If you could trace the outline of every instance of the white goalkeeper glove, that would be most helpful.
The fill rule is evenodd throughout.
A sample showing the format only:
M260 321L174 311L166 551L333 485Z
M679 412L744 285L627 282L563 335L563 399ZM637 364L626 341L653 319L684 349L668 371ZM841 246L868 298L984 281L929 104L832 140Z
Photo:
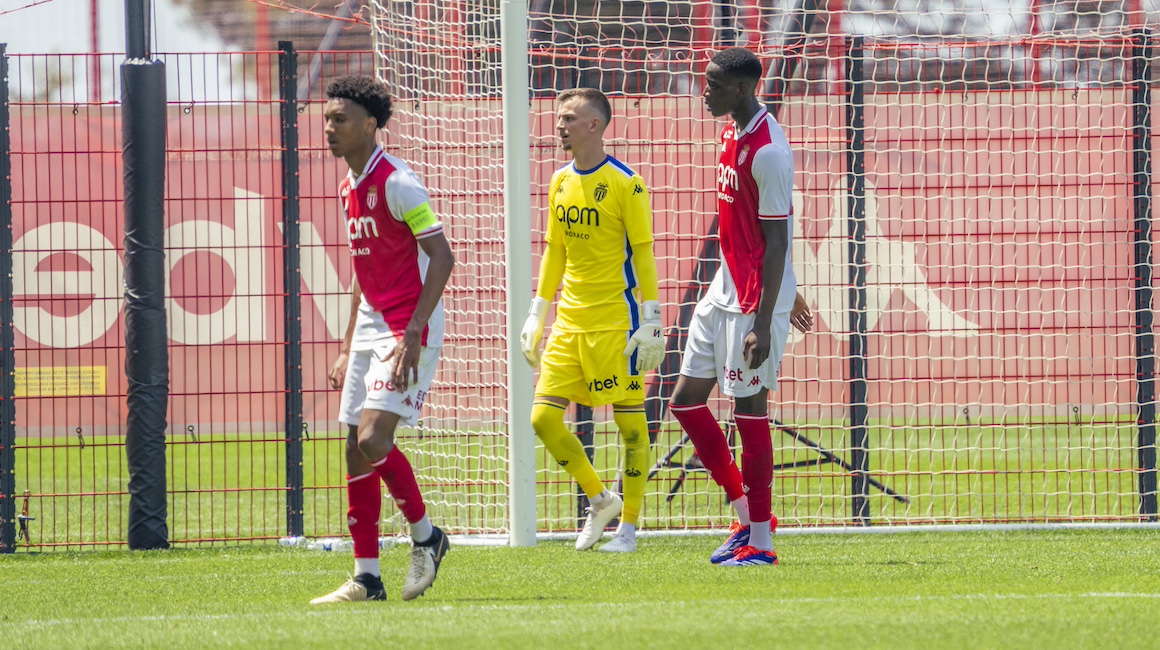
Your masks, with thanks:
M521 350L528 363L534 368L539 366L541 355L540 344L543 334L549 301L536 296L531 302L528 315L520 335Z
M640 326L631 336L624 350L625 356L631 356L635 351L637 355L637 370L642 373L649 371L659 366L663 360L665 353L665 343L661 333L660 307L658 301L645 301L642 306L642 321Z

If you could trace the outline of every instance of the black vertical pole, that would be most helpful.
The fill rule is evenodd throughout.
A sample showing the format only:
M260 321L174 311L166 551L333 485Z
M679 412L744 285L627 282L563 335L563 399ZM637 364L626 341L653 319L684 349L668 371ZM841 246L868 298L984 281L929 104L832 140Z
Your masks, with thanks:
M303 442L302 353L300 275L299 188L297 60L295 48L291 41L279 41L281 147L283 201L284 291L284 327L286 342L284 358L285 370L285 416L287 440L285 452L287 491L287 535L292 536L303 536Z
M869 481L867 382L867 317L865 217L864 107L863 84L863 37L856 36L851 39L846 64L846 82L847 190L850 326L850 376L851 464L854 468L852 475L851 492L852 517L855 524L869 526Z
M125 372L127 386L126 451L129 479L128 545L133 550L168 548L165 434L169 384L166 316L165 311L164 209L166 126L166 84L164 63L152 59L149 46L148 0L126 0L127 60L121 65L122 91L124 212Z
M1152 522L1157 519L1156 408L1152 298L1152 242L1151 227L1152 211L1150 62L1152 51L1149 30L1139 30L1135 33L1133 52L1133 109L1134 231L1135 322L1138 422L1138 461L1140 504L1139 513Z
M594 435L593 408L588 406L576 403L574 409L577 434L590 462L594 460ZM577 508L581 527L587 517L585 511L589 504L587 497L582 488L577 485Z
M152 23L150 12L151 6L149 0L125 0L125 11L126 55L128 59L141 59L148 58L151 53L151 34L150 30Z
M13 279L13 228L11 173L10 119L8 100L8 62L5 43L0 43L0 554L14 552L16 539L15 436L15 390L14 311L12 302L14 294Z

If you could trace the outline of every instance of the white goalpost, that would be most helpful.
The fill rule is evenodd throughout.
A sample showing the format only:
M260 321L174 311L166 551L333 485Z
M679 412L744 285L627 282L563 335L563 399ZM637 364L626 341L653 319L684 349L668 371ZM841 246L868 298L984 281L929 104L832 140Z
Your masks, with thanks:
M531 370L523 362L517 334L527 296L533 293L531 273L524 272L531 267L531 190L530 165L523 154L530 149L529 138L524 136L530 126L528 106L524 99L528 69L527 49L519 45L526 33L527 15L524 0L502 0L500 12L502 81L505 174L504 178L505 236L507 268L506 281L508 393L509 397L508 423L509 441L509 544L516 547L533 545L536 540L536 502L534 437L530 433L531 397L534 387Z

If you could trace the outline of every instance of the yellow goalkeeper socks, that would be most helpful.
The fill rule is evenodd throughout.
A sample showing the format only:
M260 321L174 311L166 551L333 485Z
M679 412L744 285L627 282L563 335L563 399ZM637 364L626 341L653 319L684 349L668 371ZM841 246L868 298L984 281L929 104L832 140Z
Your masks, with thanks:
M536 434L540 438L551 455L581 487L590 499L604 492L604 487L587 456L579 439L568 428L564 421L565 407L551 402L537 400L533 403L531 422Z
M614 407L614 419L618 427L625 449L623 475L623 510L621 516L623 522L636 526L643 507L645 488L651 464L647 419L643 405L629 407Z

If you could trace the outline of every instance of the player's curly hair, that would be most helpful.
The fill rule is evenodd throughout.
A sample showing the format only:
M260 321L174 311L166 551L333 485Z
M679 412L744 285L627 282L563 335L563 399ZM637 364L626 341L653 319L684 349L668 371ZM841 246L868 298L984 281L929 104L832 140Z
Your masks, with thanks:
M352 75L339 78L329 84L326 91L327 99L346 99L352 101L365 109L369 115L375 118L377 128L384 128L392 114L392 101L384 85L372 77Z
M760 80L763 73L762 64L756 55L748 49L736 47L721 51L712 57L711 62L721 68L727 76L749 80Z

